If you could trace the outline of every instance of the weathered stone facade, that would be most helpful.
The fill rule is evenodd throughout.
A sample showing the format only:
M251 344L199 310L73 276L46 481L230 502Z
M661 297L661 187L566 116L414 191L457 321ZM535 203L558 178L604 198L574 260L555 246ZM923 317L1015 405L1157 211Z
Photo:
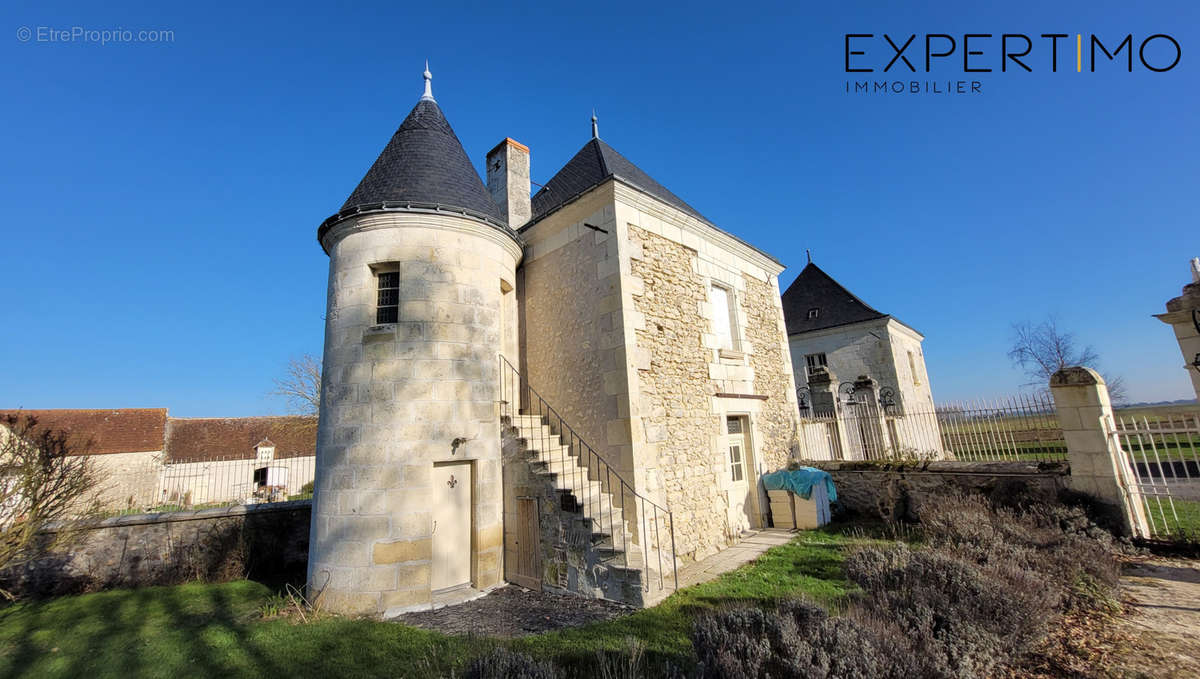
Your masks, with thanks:
M630 225L630 242L642 255L632 261L632 275L641 280L642 294L633 296L635 309L645 317L645 327L636 331L638 345L650 358L638 371L641 420L645 428L645 443L654 445L658 456L654 465L661 477L666 502L674 513L677 551L682 555L711 552L726 545L729 539L726 512L728 499L723 491L727 469L718 447L721 423L711 406L715 387L709 376L708 357L702 339L709 329L709 320L700 313L708 299L704 279L696 271L696 251Z
M973 462L934 461L926 462L886 463L860 462L816 462L811 464L830 473L836 486L839 504L850 512L874 518L915 521L914 510L923 502L936 499L939 494L956 491L982 494L1002 504L1030 501L1054 503L1070 484L1070 467L1065 463L1012 462Z
M543 221L524 234L527 242L521 277L521 367L532 387L615 469L625 474L632 471L627 403L628 381L624 357L624 322L621 303L621 277L617 265L619 256L610 195L598 190L556 215L557 219ZM586 222L601 230L582 226Z
M799 446L796 421L794 383L788 367L782 311L776 277L767 283L745 274L745 293L743 297L747 321L745 335L754 352L749 355L750 364L754 371L755 392L768 397L757 419L757 433L759 438L762 461L771 470L783 469L790 458L795 457Z
M504 330L515 335L515 328L502 323L504 284L512 291L520 249L512 238L477 220L439 214L387 213L361 216L339 223L324 236L331 263L312 531L309 582L314 592L320 591L332 609L348 613L389 614L430 605L433 544L431 477L435 463L469 461L472 469L472 584L481 590L497 585L502 577L502 502L499 422L496 409L499 372L497 354ZM393 267L400 275L398 322L376 324L376 273L376 266Z
M176 584L198 580L219 581L252 577L266 582L298 584L303 580L308 554L310 501L300 501L145 515L130 515L97 521L85 527L71 526L71 531L82 530L82 536L67 549L51 550L20 570L0 573L0 586L20 595L39 596L70 594L101 589ZM39 537L49 542L60 527L52 526Z

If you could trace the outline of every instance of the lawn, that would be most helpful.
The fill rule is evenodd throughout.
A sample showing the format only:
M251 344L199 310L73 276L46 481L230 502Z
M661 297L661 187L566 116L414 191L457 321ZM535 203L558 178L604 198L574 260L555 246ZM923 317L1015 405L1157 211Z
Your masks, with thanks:
M285 619L265 620L261 612L274 593L259 582L241 581L224 584L199 584L98 593L9 606L0 610L0 677L121 677L272 677L415 677L448 676L494 643L483 639L448 636L392 623L331 617L301 625ZM783 597L804 596L823 603L834 603L848 592L841 567L846 547L864 540L845 536L836 528L804 533L790 543L772 549L755 562L710 582L679 591L661 604L612 621L505 642L516 648L567 666L592 659L598 649L623 649L629 636L644 641L652 664L690 665L694 660L688 635L694 616L722 605L740 603L770 606Z

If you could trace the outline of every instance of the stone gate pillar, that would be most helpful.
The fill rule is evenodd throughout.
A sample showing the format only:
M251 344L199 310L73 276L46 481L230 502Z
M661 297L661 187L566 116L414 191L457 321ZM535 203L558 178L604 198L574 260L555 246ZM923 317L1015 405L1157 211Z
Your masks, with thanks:
M1183 287L1181 296L1173 298L1166 303L1166 313L1154 315L1158 319L1172 327L1184 359L1184 369L1188 372L1196 397L1200 401L1200 258L1192 258L1191 263L1191 272L1192 282Z
M1050 383L1058 419L1066 441L1070 466L1070 485L1074 490L1088 494L1112 510L1112 515L1121 517L1122 530L1127 535L1142 537L1149 535L1143 500L1134 476L1118 446L1107 433L1104 422L1113 423L1110 398L1104 380L1094 370L1084 367L1070 367L1058 371L1051 378Z

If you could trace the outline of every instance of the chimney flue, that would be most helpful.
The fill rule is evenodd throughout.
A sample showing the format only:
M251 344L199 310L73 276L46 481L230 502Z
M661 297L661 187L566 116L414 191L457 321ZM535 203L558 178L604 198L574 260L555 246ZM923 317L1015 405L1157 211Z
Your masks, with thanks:
M498 204L510 227L516 230L531 219L530 153L529 148L510 138L506 138L488 153L486 159L486 184L492 199Z

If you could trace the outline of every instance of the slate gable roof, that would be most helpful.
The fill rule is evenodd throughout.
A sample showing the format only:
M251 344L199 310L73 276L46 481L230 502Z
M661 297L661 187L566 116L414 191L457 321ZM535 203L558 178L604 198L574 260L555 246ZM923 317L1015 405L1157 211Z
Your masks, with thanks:
M601 139L594 137L583 146L579 152L532 197L532 219L518 230L523 231L572 200L611 178L615 178L644 192L703 222L778 263L776 258L717 226L698 211L665 187Z
M537 220L579 195L593 188L611 177L616 177L692 216L711 225L711 221L648 175L605 142L598 138L592 138L583 147L532 199L533 222Z
M478 212L503 222L504 217L488 192L436 101L423 99L419 101L394 134L375 162L343 205L342 210L385 202L406 202L431 203Z
M865 321L889 317L868 305L810 261L782 296L782 303L788 336L796 334ZM817 309L817 317L813 320L808 318L810 309Z

